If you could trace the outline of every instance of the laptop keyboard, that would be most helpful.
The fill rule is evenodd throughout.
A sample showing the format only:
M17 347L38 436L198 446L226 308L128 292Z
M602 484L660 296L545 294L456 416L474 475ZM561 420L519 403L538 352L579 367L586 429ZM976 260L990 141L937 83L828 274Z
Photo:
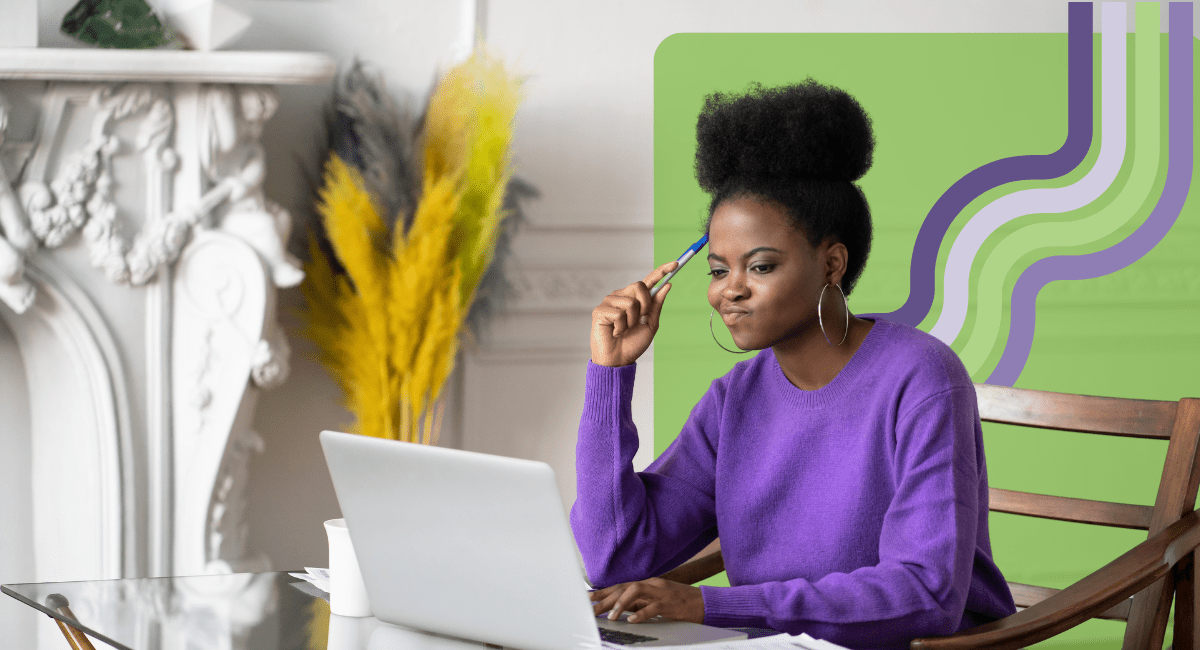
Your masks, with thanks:
M614 630L601 627L599 630L600 636L603 641L619 645L630 645L642 642L655 641L659 638Z

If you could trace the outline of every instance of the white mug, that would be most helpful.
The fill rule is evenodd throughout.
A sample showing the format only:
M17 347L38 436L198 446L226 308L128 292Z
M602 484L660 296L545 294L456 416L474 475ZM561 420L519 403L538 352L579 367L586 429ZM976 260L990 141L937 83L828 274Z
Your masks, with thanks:
M330 613L342 616L359 617L373 616L359 566L347 527L344 519L334 519L324 522L329 541Z

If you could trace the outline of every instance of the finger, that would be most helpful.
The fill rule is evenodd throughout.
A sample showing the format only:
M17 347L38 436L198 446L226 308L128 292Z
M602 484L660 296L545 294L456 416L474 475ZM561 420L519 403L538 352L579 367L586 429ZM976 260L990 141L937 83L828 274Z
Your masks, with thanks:
M636 303L634 299L628 296L614 293L606 299L607 312L610 317L614 328L613 333L613 337L619 337L637 322L632 320L628 312L632 305Z
M652 601L642 598L630 604L626 609L626 611L635 612L640 610L651 604Z
M594 613L598 615L601 611L606 611L601 608L605 599L611 594L612 589L611 587L603 590L597 590L590 593L589 597L592 602Z
M601 589L593 590L589 592L589 598L594 602L602 600L614 591L615 591L615 585Z
M605 329L610 329L609 335L612 337L618 336L624 318L620 310L610 305L608 300L596 308L593 313L595 321L600 328Z
M678 260L674 260L664 264L654 270L643 280L646 287L652 287L668 273L676 268L678 264Z
M598 612L596 613L610 612L610 618L612 618L611 611L615 606L621 595L628 585L623 584L621 589L610 594L598 604L597 608Z
M639 282L632 285L637 308L637 317L634 323L646 324L651 313L655 300L650 294L648 286L643 282Z
M641 317L643 313L643 305L639 297L639 291L649 293L640 282L634 284L629 288L634 292L634 296L629 298L629 302L625 309L626 323L628 329L634 329L641 321Z
M644 324L648 323L656 298L650 294L650 288L654 287L666 274L678 267L678 261L672 261L661 266L650 274L642 282L636 283L630 287L641 306L638 322ZM661 294L663 288L658 290Z
M631 604L639 599L648 596L645 592L645 586L641 583L633 583L625 590L619 596L610 611L609 616L610 621L619 619L621 613L628 609Z
M629 583L624 583L612 586L606 589L607 593L594 605L594 609L597 615L610 610Z
M650 311L647 320L653 330L657 331L659 325L661 313L666 296L669 292L673 284L669 282L654 296L654 304Z
M626 612L636 612L651 604L652 601L640 597L639 599L624 606L621 611ZM600 609L596 614L597 616L604 612L611 611L611 607L608 609Z
M640 319L639 303L636 299L627 295L614 294L609 296L608 302L612 307L614 311L613 315L614 337L619 336L627 330L636 326Z
M646 621L659 615L662 608L662 601L654 601L639 609L628 617L627 621L631 623Z

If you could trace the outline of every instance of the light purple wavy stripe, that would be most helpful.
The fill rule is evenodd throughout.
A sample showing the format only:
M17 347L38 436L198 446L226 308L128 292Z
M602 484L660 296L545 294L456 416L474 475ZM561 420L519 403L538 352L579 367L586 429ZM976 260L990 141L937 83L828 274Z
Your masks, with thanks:
M943 273L943 308L929 333L951 345L959 335L965 323L971 296L971 270L974 263L985 261L976 259L986 240L1006 223L1026 215L1063 213L1078 209L1096 200L1110 187L1118 175L1127 152L1127 90L1126 85L1127 43L1126 5L1122 2L1101 3L1102 33L1101 62L1101 127L1100 152L1094 165L1083 178L1065 187L1029 189L1002 196L978 211L965 225L952 244Z
M901 307L891 312L862 314L863 317L880 317L916 327L925 319L931 310L936 290L935 268L939 250L954 219L974 200L987 191L1008 183L1024 180L1059 178L1077 167L1086 156L1092 141L1093 89L1093 28L1092 24L1093 6L1091 2L1068 2L1067 91L1067 137L1060 149L1048 154L1019 155L993 161L971 171L957 181L938 198L921 225L914 243L910 269L909 296Z
M1055 280L1078 280L1099 277L1129 266L1154 248L1166 235L1177 219L1187 198L1193 175L1193 11L1191 2L1170 2L1169 7L1169 111L1168 168L1164 188L1158 202L1145 222L1126 239L1107 249L1082 256L1055 256L1039 260L1022 273L1014 288L1010 332L1006 346L998 364L986 383L1012 386L1026 365L1034 337L1037 295L1043 287Z

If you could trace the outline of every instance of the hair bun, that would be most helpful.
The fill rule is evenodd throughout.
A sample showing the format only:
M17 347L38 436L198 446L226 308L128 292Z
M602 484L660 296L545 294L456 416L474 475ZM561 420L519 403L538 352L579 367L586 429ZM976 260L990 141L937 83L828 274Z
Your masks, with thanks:
M769 89L753 82L743 95L716 92L707 96L697 123L696 175L701 187L712 194L735 178L752 178L756 180L784 180L792 178L851 181L859 180L871 167L874 144L870 118L856 100L843 90L822 85L808 77L804 82Z

